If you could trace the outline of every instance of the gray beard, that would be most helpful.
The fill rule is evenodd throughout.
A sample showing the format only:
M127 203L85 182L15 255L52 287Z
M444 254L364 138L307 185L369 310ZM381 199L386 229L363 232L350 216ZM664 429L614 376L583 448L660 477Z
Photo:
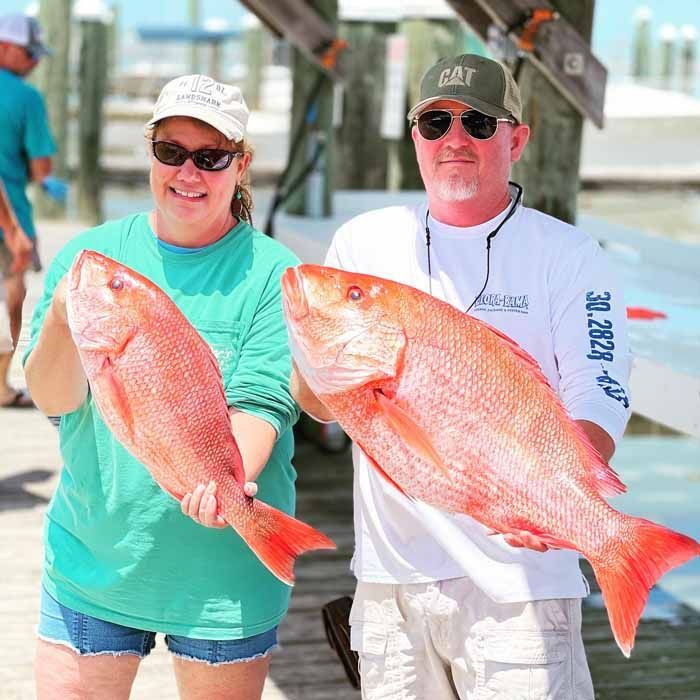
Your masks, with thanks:
M453 175L443 179L437 179L434 184L435 192L439 199L448 202L457 202L470 199L475 195L478 190L478 181L474 178L466 180L458 176Z

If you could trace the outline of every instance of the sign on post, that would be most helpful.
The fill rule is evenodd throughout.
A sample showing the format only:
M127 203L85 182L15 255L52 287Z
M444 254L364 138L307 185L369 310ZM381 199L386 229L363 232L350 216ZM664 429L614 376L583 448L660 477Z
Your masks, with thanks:
M402 140L404 132L406 117L407 61L408 42L406 36L399 34L387 35L386 42L386 57L385 68L384 97L382 107L382 118L380 128L380 133L383 138L394 140Z

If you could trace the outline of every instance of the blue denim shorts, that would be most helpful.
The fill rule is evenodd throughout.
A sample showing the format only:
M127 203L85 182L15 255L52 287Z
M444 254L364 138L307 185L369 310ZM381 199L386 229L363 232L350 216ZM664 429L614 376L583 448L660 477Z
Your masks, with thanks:
M132 628L109 622L76 611L59 603L42 586L40 619L37 634L43 640L67 646L80 655L110 654L114 655L131 654L144 658L155 646L156 633ZM200 661L214 665L249 661L269 654L277 645L277 627L257 635L237 640L206 640L166 634L165 641L168 648L176 657Z

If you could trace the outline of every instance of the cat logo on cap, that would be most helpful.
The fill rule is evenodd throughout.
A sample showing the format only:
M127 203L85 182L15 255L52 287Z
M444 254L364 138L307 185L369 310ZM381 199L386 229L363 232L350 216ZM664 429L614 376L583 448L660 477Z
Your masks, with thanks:
M471 80L473 75L477 69L458 65L451 68L447 68L440 73L438 83L438 87L452 86L456 85L469 87L471 84Z

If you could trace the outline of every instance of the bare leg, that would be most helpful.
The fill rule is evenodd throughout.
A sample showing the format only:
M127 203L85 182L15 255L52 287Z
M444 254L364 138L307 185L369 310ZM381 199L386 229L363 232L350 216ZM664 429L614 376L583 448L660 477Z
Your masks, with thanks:
M35 671L37 700L54 700L58 697L62 700L128 700L133 682L141 659L133 654L118 655L104 654L87 656L78 654L66 647L39 639L37 643L37 653L35 661Z
M10 402L13 398L16 392L10 386L8 382L9 376L9 370L13 354L11 351L7 353L0 353L0 404L4 404Z
M22 309L26 293L26 288L23 274L15 274L5 278L6 301L10 323L10 329L14 347L16 348L18 343L21 329L22 319Z
M188 660L174 656L173 661L179 693L181 700L210 700L214 697L218 700L260 700L270 663L269 656L261 657L251 661L212 666L202 662Z
M13 348L17 347L21 330L22 318L22 308L26 292L23 275L16 274L4 279L7 311ZM11 401L15 394L15 390L9 385L9 372L14 352L14 351L0 353L0 405Z

